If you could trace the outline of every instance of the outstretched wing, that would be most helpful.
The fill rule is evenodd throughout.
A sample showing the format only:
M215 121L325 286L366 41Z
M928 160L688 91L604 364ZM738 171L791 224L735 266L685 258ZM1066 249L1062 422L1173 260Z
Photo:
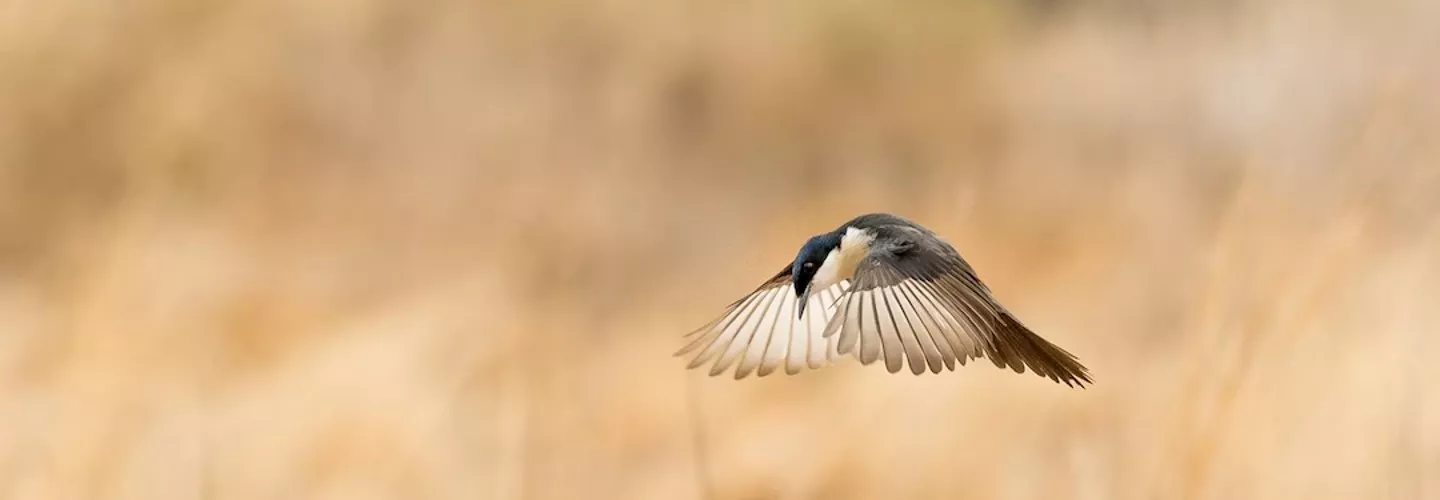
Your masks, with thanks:
M857 351L862 364L869 365L883 356L888 372L897 373L907 359L913 374L921 374L928 368L938 374L942 368L953 370L957 361L963 366L970 358L987 357L1001 368L1009 367L1022 374L1026 367L1040 375L1070 386L1092 382L1085 367L1072 355L1031 332L999 304L969 266L949 245L915 231L898 231L882 245L874 246L856 270L852 285L837 307L840 311L824 333L827 338L838 338L837 352L845 354Z
M850 283L845 281L811 294L805 308L804 318L800 319L796 310L799 300L796 296L791 279L791 267L788 263L784 269L751 293L728 306L722 316L685 336L695 338L674 355L680 356L699 350L687 367L692 369L713 361L709 374L716 377L738 362L734 378L743 379L753 371L759 376L769 375L783 364L787 374L797 374L804 368L819 369L840 356L836 349L836 339L823 336L828 322L836 310L835 306Z

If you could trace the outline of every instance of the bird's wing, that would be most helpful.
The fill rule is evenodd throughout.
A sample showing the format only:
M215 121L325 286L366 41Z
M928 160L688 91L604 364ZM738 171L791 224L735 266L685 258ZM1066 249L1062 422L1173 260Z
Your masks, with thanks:
M825 289L811 293L803 318L798 318L796 307L799 301L795 294L788 263L783 270L749 294L728 306L723 314L712 322L686 335L694 339L675 354L679 356L701 349L687 366L692 369L713 361L710 376L722 374L738 361L734 377L739 380L754 372L759 376L767 376L783 365L786 373L795 374L806 368L819 369L840 356L836 350L836 338L826 338L823 334L836 309L836 304L849 285L847 280Z
M1091 382L1085 367L1071 354L1034 334L1003 308L958 253L944 243L919 237L901 239L873 248L854 273L853 284L837 306L838 312L824 334L828 338L838 338L838 353L854 353L867 366L883 356L888 372L897 373L908 359L911 371L918 375L928 368L935 373L981 356L991 359L999 368L1009 367L1022 374L1027 366L1037 374L1068 385Z

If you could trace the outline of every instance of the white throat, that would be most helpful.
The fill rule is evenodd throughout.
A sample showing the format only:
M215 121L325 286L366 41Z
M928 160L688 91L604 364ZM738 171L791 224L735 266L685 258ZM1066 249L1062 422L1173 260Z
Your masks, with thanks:
M822 264L812 279L812 290L817 291L823 290L840 282L852 278L859 264L869 254L869 247L874 238L873 234L865 230L852 227L848 227L837 248L831 250Z

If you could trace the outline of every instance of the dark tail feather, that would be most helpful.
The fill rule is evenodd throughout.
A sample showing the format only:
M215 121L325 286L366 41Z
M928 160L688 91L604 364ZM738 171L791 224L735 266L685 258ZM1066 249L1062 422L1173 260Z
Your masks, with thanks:
M1004 342L1000 343L1006 351L1002 356L1012 369L1022 374L1026 366L1037 374L1072 387L1078 386L1084 388L1086 384L1093 383L1087 368L1082 365L1075 356L1035 334L1008 313L1001 313L1005 324L1000 335L1004 337Z

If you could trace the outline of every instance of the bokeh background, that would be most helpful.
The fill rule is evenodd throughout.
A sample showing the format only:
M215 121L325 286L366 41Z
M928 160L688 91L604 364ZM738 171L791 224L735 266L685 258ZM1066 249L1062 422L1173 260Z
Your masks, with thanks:
M1440 3L1424 0L1039 1L457 1L306 0L70 2L0 1L0 499L694 499L1440 499L1440 307L1440 56ZM671 357L684 335L788 262L803 239L871 210L906 214L949 237L1014 313L1091 367L1096 385L1081 391L981 363L941 376L894 375L849 363L793 377L709 378Z

